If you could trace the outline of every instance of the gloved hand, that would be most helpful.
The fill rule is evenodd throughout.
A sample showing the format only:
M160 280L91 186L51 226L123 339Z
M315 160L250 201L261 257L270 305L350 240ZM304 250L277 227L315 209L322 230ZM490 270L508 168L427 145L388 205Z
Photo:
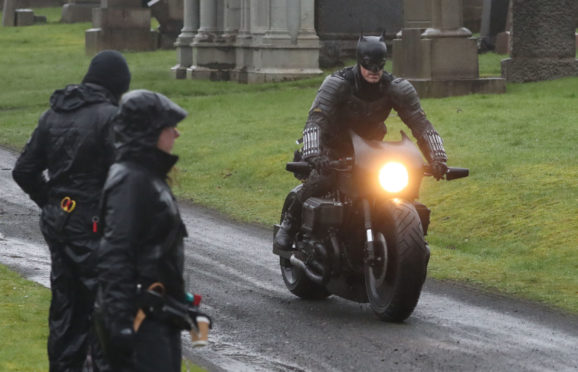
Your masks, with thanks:
M319 171L320 171L328 167L330 160L326 155L320 155L307 159L307 163L308 161L313 167Z
M448 168L446 162L444 161L433 161L430 165L430 170L433 177L437 180L438 180L442 179L447 172Z

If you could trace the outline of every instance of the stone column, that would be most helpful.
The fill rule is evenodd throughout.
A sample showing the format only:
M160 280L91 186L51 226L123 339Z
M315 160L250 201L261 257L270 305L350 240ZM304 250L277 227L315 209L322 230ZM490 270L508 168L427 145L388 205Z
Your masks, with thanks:
M157 34L150 29L151 19L150 9L143 8L141 0L101 0L101 7L93 9L93 28L86 30L85 35L86 54L91 55L105 49L144 51L156 49L157 43Z
M225 0L224 9L224 28L222 38L224 42L229 43L234 43L239 32L241 21L241 5L239 0Z
M192 43L193 53L193 64L187 71L187 76L194 79L229 80L231 71L235 66L235 53L234 38L240 22L237 17L240 17L238 2L231 2L227 0L201 0L200 7L200 27L197 34ZM225 38L225 23L229 30L229 36Z
M16 26L16 20L15 22L16 17L15 15L16 3L15 5L16 0L4 0L3 4L2 25L2 26L7 27L12 27Z
M183 28L175 43L177 51L177 64L171 70L175 79L182 79L186 78L186 70L192 66L192 43L199 27L199 0L184 0L184 9Z
M521 82L536 81L554 79L567 76L576 76L578 72L578 63L576 59L575 28L575 20L572 11L576 0L513 0L513 12L512 41L510 58L502 61L502 74L508 81Z
M255 83L289 80L318 75L322 73L319 67L319 38L306 31L311 27L312 17L311 11L314 5L314 0L267 0L267 6L256 9L251 8L252 24L251 30L253 37L251 61L247 67L246 82ZM258 0L253 0L251 6L258 4Z
M315 6L314 1L301 1L300 5L300 19L299 26L297 32L297 38L300 43L312 41L315 45L314 46L319 45L319 39L316 33L315 28Z
M217 27L217 0L200 0L200 26L197 34L195 38L195 42L211 42L216 39Z
M99 0L69 0L69 2L62 7L61 20L64 24L65 23L88 22L92 20L92 9L97 8L101 5Z
M431 25L420 34L421 28L403 28L401 38L394 41L394 50L393 67L394 75L407 78L416 88L421 97L440 97L462 95L473 93L505 93L505 83L503 79L479 79L477 45L476 40L470 37L471 33L467 28L463 27L463 0L431 0ZM416 23L411 20L403 24L424 26L425 22ZM412 0L407 0L406 5L419 6Z
M252 54L250 46L252 39L250 24L251 26L251 13L250 0L241 0L240 15L240 24L238 33L235 42L235 66L231 73L231 80L242 82L247 82L247 67L251 62L251 58Z
M287 0L270 0L269 26L263 40L263 44L286 43L290 41L290 37L288 27L288 7ZM293 5L297 2L293 1Z

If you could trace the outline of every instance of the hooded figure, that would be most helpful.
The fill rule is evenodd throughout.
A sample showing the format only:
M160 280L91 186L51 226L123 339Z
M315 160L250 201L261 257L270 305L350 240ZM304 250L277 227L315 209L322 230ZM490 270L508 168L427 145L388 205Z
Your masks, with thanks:
M176 126L187 114L184 110L161 94L143 90L136 90L123 95L114 125L116 140L117 157L109 172L102 196L101 213L103 232L98 259L97 327L108 359L115 371L180 371L181 359L180 328L161 316L147 315L136 332L135 318L141 305L142 291L155 283L161 283L167 297L184 304L186 296L183 275L184 256L183 239L187 234L174 197L166 181L168 173L179 158L170 153L175 139L179 136Z
M282 251L292 249L293 240L298 228L303 202L310 197L323 195L329 191L334 184L334 174L326 168L329 161L350 156L353 150L348 131L352 131L364 139L382 141L387 132L385 121L393 110L411 130L423 154L431 166L432 174L439 180L447 171L447 156L440 136L422 110L416 90L410 82L401 78L396 78L383 70L385 65L387 50L383 33L381 36L360 36L357 46L357 64L343 69L327 76L319 89L310 109L303 133L303 148L297 156L310 163L314 169L308 177L302 188L297 192L296 199L285 214L274 240L274 249Z
M86 359L88 347L92 339L89 332L96 282L94 253L100 238L100 229L98 221L98 204L108 169L114 159L114 148L111 135L111 122L116 112L119 98L129 87L131 76L125 58L117 51L103 51L93 58L82 84L70 85L54 92L50 98L50 109L43 113L34 132L14 166L13 177L18 184L42 210L40 226L51 253L51 284L52 296L49 317L48 353L51 371L80 371ZM98 342L91 346L93 363L97 370L105 367L100 365L101 358L98 353Z

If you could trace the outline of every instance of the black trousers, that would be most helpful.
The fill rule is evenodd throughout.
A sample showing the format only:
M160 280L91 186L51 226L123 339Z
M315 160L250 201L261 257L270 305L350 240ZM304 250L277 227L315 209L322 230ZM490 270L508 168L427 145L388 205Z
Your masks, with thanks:
M126 355L120 355L115 352L114 345L110 345L111 353L109 360L113 371L118 372L180 372L182 359L181 330L173 326L154 319L145 318L136 335L133 353Z
M96 239L65 241L47 233L43 233L51 254L51 288L52 296L49 313L49 322L48 353L51 372L72 371L82 371L85 365L91 365L94 371L106 371L108 368L96 336L93 330L91 318L93 310L96 282L94 253L100 242Z

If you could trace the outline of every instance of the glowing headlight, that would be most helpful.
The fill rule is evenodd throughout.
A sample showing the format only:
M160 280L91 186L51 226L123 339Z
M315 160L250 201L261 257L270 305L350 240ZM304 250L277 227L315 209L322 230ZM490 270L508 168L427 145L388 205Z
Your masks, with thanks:
M390 162L383 166L380 171L379 176L379 180L382 187L387 191L393 193L399 192L405 188L408 184L409 179L409 175L407 170L405 166L399 163L395 162Z

